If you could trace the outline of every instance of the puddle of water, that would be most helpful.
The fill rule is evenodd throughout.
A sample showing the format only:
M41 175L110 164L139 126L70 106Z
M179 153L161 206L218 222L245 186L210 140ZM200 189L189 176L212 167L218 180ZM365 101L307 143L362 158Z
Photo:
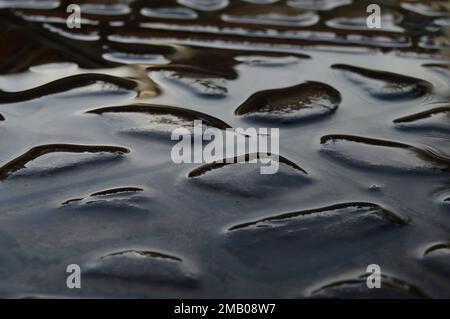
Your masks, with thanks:
M68 264L79 263L85 271L82 292L91 297L254 297L450 297L448 233L450 216L449 69L450 62L449 25L450 8L447 1L382 1L382 29L366 29L367 1L335 0L274 0L82 1L82 29L66 28L66 1L0 0L0 147L0 251L5 252L0 261L1 296L70 296L72 292L61 289L60 277ZM174 164L171 159L170 131L179 127L189 127L198 120L214 128L280 128L280 169L278 174L263 176L258 164ZM380 264L385 285L382 290L366 292L364 272L368 264Z

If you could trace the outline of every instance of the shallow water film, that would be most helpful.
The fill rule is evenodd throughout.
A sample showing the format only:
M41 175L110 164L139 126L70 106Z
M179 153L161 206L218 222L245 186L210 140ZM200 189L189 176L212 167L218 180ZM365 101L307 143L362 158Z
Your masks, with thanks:
M11 298L46 297L165 298L450 298L450 1L377 0L160 0L72 0L0 0L0 296ZM221 132L229 128L279 128L279 170L271 175L260 174L260 164L174 163L170 153L177 142L170 139L174 128L190 128L198 121ZM367 28L367 6L375 2L381 7L381 28ZM74 264L81 268L81 289L68 289L66 266ZM75 2L81 9L81 28L69 28L67 7ZM379 265L381 288L368 288L368 265Z

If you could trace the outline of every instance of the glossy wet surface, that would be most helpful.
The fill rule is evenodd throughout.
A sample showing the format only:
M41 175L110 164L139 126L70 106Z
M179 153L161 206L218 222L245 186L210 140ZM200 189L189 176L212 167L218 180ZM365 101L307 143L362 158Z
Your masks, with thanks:
M450 55L450 6L448 1L381 1L383 30L368 30L365 24L367 0L277 0L82 1L82 29L66 28L66 6L73 1L26 1L0 0L0 252L0 296L5 297L274 297L279 298L342 297L450 297ZM280 128L280 171L274 175L261 175L257 164L174 164L171 159L170 131L178 127L191 127L196 119L221 130L231 127ZM71 263L82 267L82 290L67 290L65 269ZM366 288L366 266L377 263L382 269L382 290Z

